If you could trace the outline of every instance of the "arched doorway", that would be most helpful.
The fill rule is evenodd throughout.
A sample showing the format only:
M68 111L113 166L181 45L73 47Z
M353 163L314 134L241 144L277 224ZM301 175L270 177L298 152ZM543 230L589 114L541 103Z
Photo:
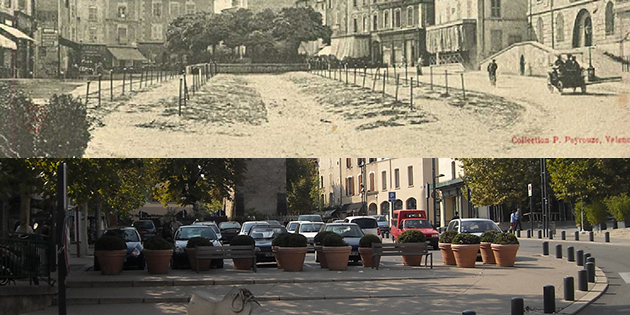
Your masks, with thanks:
M382 60L381 51L381 47L380 42L375 42L373 43L372 52L372 61L375 63L380 64Z
M402 200L398 199L394 202L393 209L394 210L402 210L403 208L403 204Z
M390 203L386 201L385 201L380 204L381 212L380 210L380 215L389 215L390 205Z
M415 210L417 206L416 199L412 197L412 198L407 199L406 204L406 209L408 209Z
M575 22L573 33L573 47L587 47L592 46L592 21L590 13L585 9L581 9L577 15Z
M371 203L368 208L368 215L376 215L377 213L377 205L375 203Z

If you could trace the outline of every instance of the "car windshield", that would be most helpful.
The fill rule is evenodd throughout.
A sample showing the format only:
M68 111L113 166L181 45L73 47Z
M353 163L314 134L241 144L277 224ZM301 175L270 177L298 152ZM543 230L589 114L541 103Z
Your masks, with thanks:
M322 220L320 216L318 215L301 215L298 217L298 221L307 221L318 222L322 222Z
M255 226L251 229L250 234L250 236L256 240L265 239L272 239L279 234L280 234L287 231L284 227L278 226Z
M487 221L462 221L461 224L461 232L464 233L479 233L491 230L494 230L500 232L501 230L493 222Z
M220 231L218 227L219 226L217 226L214 224L210 225L207 225L216 233L220 233Z
M432 225L426 220L405 220L404 223L404 228L409 228L413 229L418 228L432 228Z
M299 223L297 222L291 222L293 223L289 223L288 230L293 231L296 229Z
M222 229L226 229L239 228L240 230L241 225L237 222L223 222L219 224L219 227Z
M300 226L300 232L318 232L321 227L324 224L320 223L305 223Z
M385 216L379 215L374 216L374 218L379 222L386 222L386 220Z
M176 240L188 240L194 237L203 237L212 240L216 240L218 237L211 228L199 226L200 227L192 227L180 228L180 229L176 236Z
M343 237L361 237L364 235L359 226L355 225L334 225L330 226L326 226L325 231L332 231L342 236Z
M352 223L356 223L362 229L367 229L378 228L378 224L376 220L373 218L358 218L352 220Z
M154 225L152 221L137 221L133 223L133 226L139 229L153 229L154 227Z
M105 234L111 235L115 235L121 237L126 241L124 242L140 242L140 239L137 232L134 230L123 230L117 229L115 230L108 230Z

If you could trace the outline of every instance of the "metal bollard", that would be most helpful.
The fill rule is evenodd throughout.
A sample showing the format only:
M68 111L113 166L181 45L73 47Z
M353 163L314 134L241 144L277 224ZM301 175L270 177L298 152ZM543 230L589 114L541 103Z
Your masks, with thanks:
M538 232L538 239L541 239L542 237L542 231L540 230L536 231Z
M527 238L531 238L531 231L529 230L527 230Z
M476 315L476 312L473 310L466 310L462 312L462 315Z
M587 263L591 262L596 265L595 258L591 256L592 257L588 257L586 261Z
M583 263L585 264L589 261L587 260L591 255L591 254L587 252L588 253L584 253L583 256Z
M542 243L543 247L543 255L548 256L549 254L549 242L545 241Z
M548 238L551 240L553 240L553 234L551 229L549 229L548 232Z
M576 262L577 266L584 266L584 255L583 250L580 249L576 251Z
M577 230L574 234L575 236L575 240L578 241L579 241L579 233Z
M521 236L521 231L519 230L516 231L516 235L519 239Z
M574 301L574 278L570 276L566 276L564 279L564 300L569 301Z
M588 286L587 271L586 269L582 269L578 271L578 290L583 291L588 291Z
M587 276L588 282L593 283L595 282L595 265L593 262L589 262L585 264L587 272Z
M594 240L594 236L593 231L589 231L589 241L593 242Z
M524 302L523 298L519 297L513 297L511 300L511 315L524 315Z
M604 238L605 240L605 242L609 243L610 241L610 236L609 232L605 232Z
M556 311L555 304L555 287L552 285L547 285L543 287L543 291L544 313L546 314L550 314L555 312Z
M570 263L571 262L575 261L574 251L574 247L570 246L568 246L567 249L567 259Z
M561 231L561 240L566 240L566 231Z
M562 246L561 244L557 244L556 247L556 258L561 259L562 259Z

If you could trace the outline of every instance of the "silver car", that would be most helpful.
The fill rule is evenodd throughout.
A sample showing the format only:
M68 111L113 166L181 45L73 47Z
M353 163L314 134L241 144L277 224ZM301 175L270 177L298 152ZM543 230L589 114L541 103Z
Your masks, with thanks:
M502 231L496 223L491 220L487 219L473 218L467 219L455 219L450 221L447 227L446 231L454 230L460 233L470 233L479 236L481 236L484 232L492 230L500 233Z

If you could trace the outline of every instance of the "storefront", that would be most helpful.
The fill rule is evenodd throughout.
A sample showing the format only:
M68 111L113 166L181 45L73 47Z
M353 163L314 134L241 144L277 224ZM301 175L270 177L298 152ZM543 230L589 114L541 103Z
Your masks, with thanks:
M382 48L381 58L381 63L390 65L394 64L399 65L406 64L410 66L415 66L419 57L426 53L424 36L425 32L424 29L408 29L404 30L397 30L377 33L378 43Z
M132 67L137 68L141 67L143 62L147 62L148 61L137 48L133 47L125 46L107 46L108 53L111 57L111 64L110 64L112 68L130 68Z
M362 58L370 56L370 35L357 35L347 36L332 38L331 43L331 54L335 55L337 59L342 60L347 57L350 58Z
M14 65L13 60L17 47L16 43L10 39L0 34L0 78L5 78L12 77L12 70Z
M460 20L455 22L441 25L431 26L427 28L426 41L427 51L430 55L430 64L447 64L451 63L474 64L477 62L476 57L476 20Z
M34 40L23 32L15 28L5 24L0 24L0 34L4 39L1 41L6 42L6 40L12 41L15 45L15 49L12 49L13 45L7 44L2 45L2 68L1 72L8 73L8 77L17 77L21 78L30 76L32 65L30 56L33 43Z

